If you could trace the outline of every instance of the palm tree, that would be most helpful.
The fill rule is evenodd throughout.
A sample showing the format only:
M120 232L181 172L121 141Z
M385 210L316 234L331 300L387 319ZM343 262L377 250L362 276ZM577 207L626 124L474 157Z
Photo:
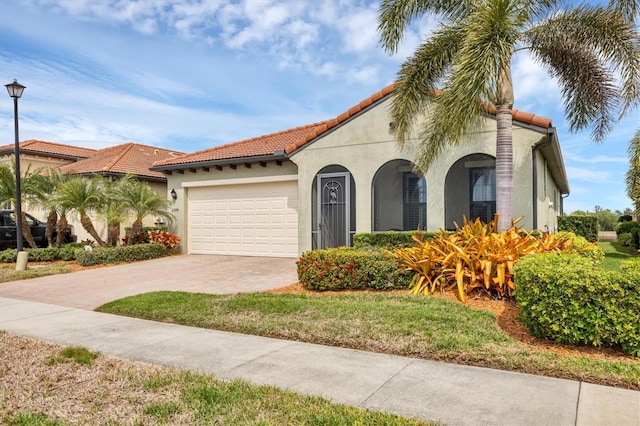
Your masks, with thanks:
M635 211L635 215L640 221L640 131L639 129L629 143L628 151L630 166L626 174L626 187L628 196L631 198L634 204Z
M129 210L123 201L121 196L122 192L122 187L131 183L134 179L134 175L126 175L122 178L117 180L107 180L104 187L105 193L105 204L100 212L100 216L106 221L108 229L108 234L107 245L116 246L120 237L120 233L121 223L125 221L129 216Z
M95 240L100 245L104 247L105 243L101 238L97 232L89 215L90 212L97 211L101 208L104 199L102 185L102 177L89 178L81 176L73 176L58 186L57 191L52 197L52 202L57 203L60 207L66 211L72 211L78 214L83 227Z
M45 234L48 242L48 247L56 246L60 247L67 231L66 214L67 212L58 205L52 195L57 191L57 187L70 177L62 173L59 169L49 168L45 173L41 174L42 178L40 182L39 195L35 202L39 206L47 212L47 226ZM53 240L54 233L57 234L55 243Z
M31 233L31 229L28 223L24 204L28 204L33 205L41 195L42 177L40 173L42 169L38 168L32 172L29 165L21 178L21 200L16 200L16 184L15 161L11 162L13 163L0 165L0 197L3 201L3 203L15 206L17 202L21 202L22 212L21 217L15 219L20 221L21 228L24 239L32 249L38 247Z
M135 236L141 233L143 228L143 219L148 216L152 216L161 217L171 221L175 218L168 210L170 202L166 197L162 196L153 190L147 182L141 182L134 179L119 186L119 191L118 199L123 202L126 209L135 215L135 220L131 228L131 235Z
M551 0L383 0L379 12L379 28L381 44L388 53L396 52L406 27L413 19L423 15L436 15L442 18L442 23L403 64L396 79L391 109L397 141L401 147L408 141L418 118L428 110L430 117L422 122L419 135L420 144L416 164L424 174L447 146L459 143L471 128L480 124L488 108L494 108L497 123L496 158L497 210L500 231L511 225L513 182L512 110L514 100L511 66L515 54L526 50L560 84L567 118L572 131L590 128L594 141L602 141L615 122L638 104L640 97L640 38L633 22L640 8L639 0L612 0L609 7L582 5L571 8L560 8L563 2Z

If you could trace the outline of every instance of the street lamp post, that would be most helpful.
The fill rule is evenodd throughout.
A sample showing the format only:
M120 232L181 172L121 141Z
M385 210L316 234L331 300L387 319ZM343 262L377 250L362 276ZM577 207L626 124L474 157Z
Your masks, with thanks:
M8 91L9 95L14 101L14 117L15 139L15 147L14 151L15 157L16 187L16 201L15 205L16 219L17 249L19 256L23 249L23 237L21 224L22 220L21 191L20 153L19 142L18 111L18 101L26 87L15 80L13 82L5 85ZM20 266L19 260L17 263L17 270ZM26 269L26 258L24 261Z

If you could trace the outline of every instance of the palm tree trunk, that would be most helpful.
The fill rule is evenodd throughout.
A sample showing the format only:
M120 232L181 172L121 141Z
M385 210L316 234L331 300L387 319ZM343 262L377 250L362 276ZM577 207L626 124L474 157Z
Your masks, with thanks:
M497 132L496 151L496 211L499 216L498 227L499 232L509 228L511 226L512 218L513 172L512 120L512 116L511 105L506 104L496 105Z
M84 212L80 212L80 219L81 223L84 228L95 240L100 246L104 246L105 242L101 239L94 227L91 220L88 215Z
M56 246L61 247L66 236L68 222L65 214L61 214L57 220L56 229L57 236L56 237Z
M52 209L49 213L47 220L46 236L49 248L54 245L53 238L53 234L56 228L58 217L56 210Z
M133 223L131 229L131 235L133 236L137 236L142 233L143 228L143 224L141 219L136 219Z
M120 232L120 223L116 223L118 224L110 224L108 228L108 244L115 247L118 244Z
M37 246L31 232L30 227L27 221L26 217L26 213L22 210L21 225L23 236L25 241L27 241L30 247L35 249Z

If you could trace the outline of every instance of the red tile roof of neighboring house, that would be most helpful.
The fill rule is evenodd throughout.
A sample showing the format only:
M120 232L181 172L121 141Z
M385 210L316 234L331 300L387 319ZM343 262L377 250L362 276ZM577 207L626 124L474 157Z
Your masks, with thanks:
M324 133L349 119L389 95L393 92L393 85L389 85L335 118L321 122L237 142L197 152L173 159L169 159L153 164L157 167L185 164L266 155L273 155L277 151L282 150L288 154L302 147ZM549 128L553 125L550 119L514 109L512 113L513 119L518 122L545 128ZM495 107L491 105L485 108L488 114L495 114Z
M95 149L86 148L62 144L39 140L29 140L20 142L19 146L21 151L29 154L44 155L51 155L56 157L81 159L89 157L95 153ZM0 146L0 154L9 154L14 152L15 145L13 144Z
M64 173L87 174L107 174L105 175L133 174L141 177L165 179L164 173L149 170L153 163L159 161L183 155L184 153L165 149L134 143L127 143L111 147L96 151L91 157L59 168Z

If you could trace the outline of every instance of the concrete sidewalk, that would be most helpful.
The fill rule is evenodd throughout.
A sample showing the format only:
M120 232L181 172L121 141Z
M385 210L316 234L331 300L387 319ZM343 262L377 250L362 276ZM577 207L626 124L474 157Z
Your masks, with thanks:
M0 297L0 330L31 337L62 345L80 345L107 355L188 369L194 371L213 374L224 379L242 379L257 384L268 384L306 394L323 396L340 403L434 421L449 425L640 425L640 392L545 377L407 358L332 347L187 327L129 318L60 306Z

